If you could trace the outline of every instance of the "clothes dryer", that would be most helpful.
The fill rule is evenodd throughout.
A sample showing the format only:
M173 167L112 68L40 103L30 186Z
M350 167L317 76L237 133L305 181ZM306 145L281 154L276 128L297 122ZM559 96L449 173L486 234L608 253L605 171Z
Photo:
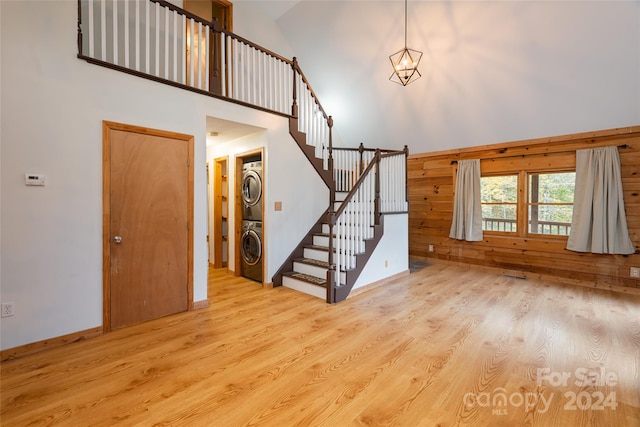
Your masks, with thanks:
M263 265L262 258L262 222L258 221L250 221L244 220L242 225L241 248L241 274L245 277L262 283L262 269Z
M243 164L241 190L242 195L243 215L243 220L262 221L262 161L253 161Z

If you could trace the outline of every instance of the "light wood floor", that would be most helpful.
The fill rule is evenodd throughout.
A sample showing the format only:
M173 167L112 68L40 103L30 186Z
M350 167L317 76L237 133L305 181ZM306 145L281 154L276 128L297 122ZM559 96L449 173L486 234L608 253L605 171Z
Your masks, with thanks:
M91 339L1 364L1 426L54 425L88 426L137 425L241 426L246 425L291 426L395 425L400 426L640 426L640 298L597 290L507 277L494 273L437 263L386 287L375 289L333 306L286 288L263 289L251 281L231 277L218 270L210 273L210 307L141 324ZM602 381L588 381L603 369ZM563 386L562 376L570 375Z

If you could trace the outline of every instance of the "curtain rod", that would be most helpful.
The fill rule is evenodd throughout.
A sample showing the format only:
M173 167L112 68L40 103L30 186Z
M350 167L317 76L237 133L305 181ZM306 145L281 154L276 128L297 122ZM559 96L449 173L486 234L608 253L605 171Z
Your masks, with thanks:
M528 155L536 155L534 154L520 154L518 155L506 156L500 157L501 159L508 158L524 157ZM625 149L631 147L627 144L621 144L623 145L618 145L617 148L621 149ZM458 160L452 160L450 164L453 165L458 163ZM508 149L503 149L498 152L500 153L504 153ZM569 151L577 151L575 150L566 150ZM561 150L557 153L562 152Z

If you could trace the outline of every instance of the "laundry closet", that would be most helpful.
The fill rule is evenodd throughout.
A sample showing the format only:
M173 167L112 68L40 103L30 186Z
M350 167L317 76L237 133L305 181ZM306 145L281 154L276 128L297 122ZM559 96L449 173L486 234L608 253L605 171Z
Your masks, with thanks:
M263 165L261 153L242 158L241 178L239 185L240 198L242 219L240 243L240 271L242 276L263 283L263 201Z

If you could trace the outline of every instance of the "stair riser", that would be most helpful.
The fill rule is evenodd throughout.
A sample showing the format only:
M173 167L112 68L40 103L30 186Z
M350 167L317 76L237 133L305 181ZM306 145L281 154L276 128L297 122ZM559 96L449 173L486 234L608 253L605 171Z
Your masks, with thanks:
M304 258L307 258L325 262L328 262L328 252L326 251L308 248L305 248L303 253ZM356 264L355 263L355 256L351 256L352 265Z
M309 275L323 279L327 279L327 269L320 267L311 265L304 263L294 261L294 265L293 270L298 273L308 274ZM344 283L346 280L346 272L341 272L341 279L342 277L341 283Z
M295 279L295 278L284 276L283 279L283 286L301 292L308 294L326 301L326 288Z
M329 252L310 248L304 248L303 254L304 258L307 258L325 262L328 262L328 253Z
M322 267L294 261L293 265L293 269L295 272L307 274L311 276L317 277L322 279L326 279L327 275L327 269Z

